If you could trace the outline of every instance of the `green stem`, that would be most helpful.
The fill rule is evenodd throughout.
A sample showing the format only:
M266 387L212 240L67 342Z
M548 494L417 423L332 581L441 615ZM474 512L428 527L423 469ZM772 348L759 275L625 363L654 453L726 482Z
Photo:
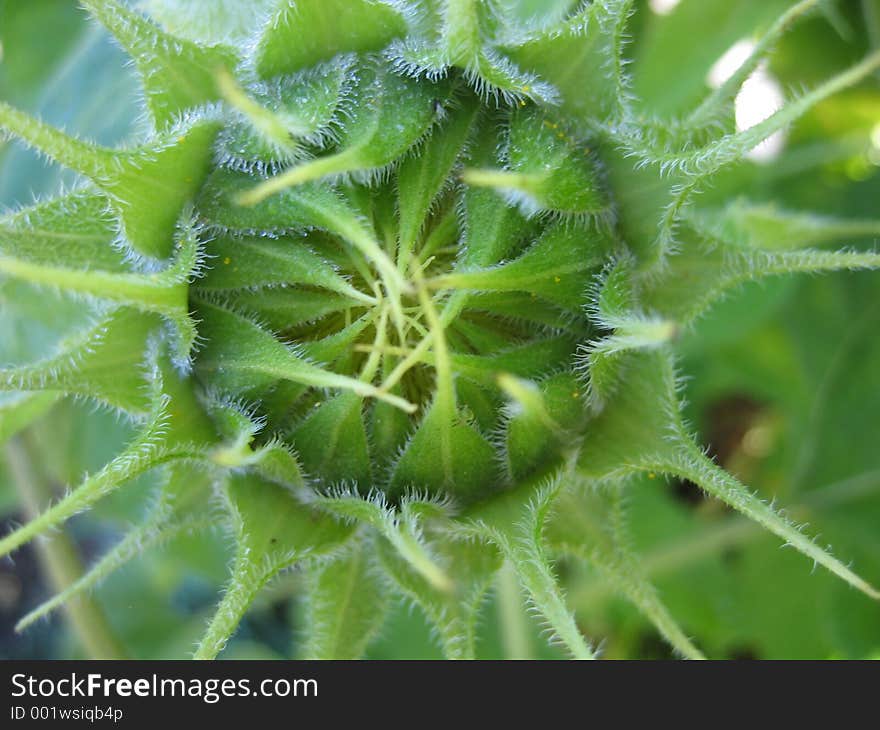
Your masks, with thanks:
M754 495L733 477L708 458L696 444L688 439L682 442L682 452L668 464L647 465L652 469L689 480L773 533L807 557L824 567L857 589L876 600L880 600L880 592L808 538L792 523L784 518L769 505Z
M528 620L524 610L522 593L515 571L509 562L505 562L498 574L497 585L497 593L498 615L505 658L512 660L526 660L534 658L531 645Z
M81 594L69 600L64 609L71 626L87 655L93 659L123 659L126 654L121 644L114 634L101 607L86 594ZM34 519L45 509L52 497L52 490L47 479L34 466L35 460L30 457L26 436L22 435L6 444L5 454L13 479L14 485L29 519ZM72 539L60 528L36 543L37 553L43 570L51 582L54 591L61 592L77 582L83 574L83 566Z
M786 31L800 18L812 11L818 4L820 0L802 0L779 17L770 29L758 42L748 58L725 82L709 95L690 117L688 121L690 125L702 125L708 123L711 119L727 102L731 101L748 78L767 57L769 53Z
M260 591L271 580L272 572L255 570L245 557L239 556L235 570L212 620L193 657L197 660L213 660L222 651L238 627L244 615Z
M711 526L687 537L669 542L640 557L641 570L648 577L659 578L675 574L724 551L767 537L767 531L751 520L740 516L728 518L720 524ZM829 485L821 489L809 491L802 502L786 509L797 520L806 520L824 510L852 503L880 492L880 471L870 471ZM572 593L572 604L582 611L589 606L595 606L614 594L615 586L603 579L591 580Z

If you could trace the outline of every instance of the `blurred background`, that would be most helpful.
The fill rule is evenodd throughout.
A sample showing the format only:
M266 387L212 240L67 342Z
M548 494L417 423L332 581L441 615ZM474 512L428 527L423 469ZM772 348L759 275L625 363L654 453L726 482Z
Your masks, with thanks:
M688 417L718 461L768 499L774 499L869 581L880 585L880 274L846 273L815 277L787 277L744 288L715 309L678 343L681 370L687 377ZM880 607L718 504L706 499L690 484L647 480L632 485L630 503L635 546L672 613L709 656L737 658L880 658ZM111 145L139 138L138 87L120 49L69 0L0 0L0 98L69 130ZM785 135L767 143L699 200L704 206L721 205L737 198L854 219L880 219L880 78L825 101ZM793 3L789 0L643 0L633 18L629 51L636 95L649 113L671 116L690 107L735 68L757 33ZM105 615L123 653L136 658L180 658L191 650L212 611L230 559L229 547L219 529L216 535L184 537L136 559L112 577L93 595L93 609ZM880 43L880 0L839 0L786 36L769 64L756 73L737 100L737 121L745 127L771 112L780 99L830 78ZM105 463L131 435L128 425L86 403L62 401L20 439L26 453L40 455L25 468L49 495ZM18 634L15 621L54 592L43 556L31 545L0 562L0 658L61 658L83 656L83 649L61 613ZM644 619L589 570L562 562L558 568L586 636L603 638L604 656L666 658L671 654ZM0 364L20 363L40 357L77 323L65 299L0 278ZM224 656L262 658L295 656L299 638L298 575L286 574L263 593ZM69 523L64 533L85 565L95 560L137 520L150 496L149 479L120 491ZM13 208L72 183L74 178L15 144L0 141L0 206ZM400 605L369 653L371 658L431 658L440 656L418 611ZM23 468L0 449L0 532L26 518L15 484ZM480 654L488 659L503 656L493 603L485 608ZM561 12L567 0L519 0L525 11ZM535 628L531 651L535 657L554 657ZM880 226L873 236L839 242L856 247L876 247ZM161 19L167 0L141 2ZM213 0L188 0L195 18Z

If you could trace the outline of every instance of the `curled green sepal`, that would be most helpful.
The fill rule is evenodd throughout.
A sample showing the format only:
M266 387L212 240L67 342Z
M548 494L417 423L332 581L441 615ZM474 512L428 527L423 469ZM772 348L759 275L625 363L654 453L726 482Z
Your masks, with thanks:
M306 559L327 556L342 548L353 534L352 528L300 502L286 489L253 475L232 474L223 492L236 543L236 554L231 576L219 605L194 655L194 659L213 659L221 652L259 591L280 571Z

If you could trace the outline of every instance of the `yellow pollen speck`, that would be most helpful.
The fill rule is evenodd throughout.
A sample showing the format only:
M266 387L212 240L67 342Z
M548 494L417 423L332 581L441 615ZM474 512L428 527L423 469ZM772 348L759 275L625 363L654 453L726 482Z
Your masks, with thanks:
M650 479L654 479L656 478L656 474L654 472L650 472L648 475L649 480Z
M177 142L180 143L182 143L186 141L186 137L185 136L181 136L177 138Z
M521 91L525 93L529 93L531 91L531 87L527 85L521 87Z
M225 257L223 260L224 265L229 265L231 262L231 258L229 257Z
M579 393L578 391L574 391L572 394L572 398L575 399L579 398Z
M557 284L561 282L561 278L558 276L554 276L554 280Z

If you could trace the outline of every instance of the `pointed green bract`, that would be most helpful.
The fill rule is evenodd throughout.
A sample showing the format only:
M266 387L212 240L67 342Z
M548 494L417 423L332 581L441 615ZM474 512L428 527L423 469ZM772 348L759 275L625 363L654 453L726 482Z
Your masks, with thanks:
M136 309L146 314L158 314L167 319L177 331L178 339L176 346L179 362L186 362L196 337L195 325L190 318L187 301L189 280L196 270L199 259L199 243L191 227L184 225L179 236L177 258L165 269L155 274L140 274L112 271L103 271L90 267L91 261L84 261L81 269L65 266L56 266L5 256L0 247L0 273L15 277L36 285L54 288L65 292ZM58 252L56 259L66 262L65 252ZM104 246L109 248L109 243L104 240Z
M388 594L376 568L370 564L367 551L369 546L362 546L325 565L317 565L311 570L306 601L306 642L301 656L305 659L360 659L371 640L382 626L388 606Z
M167 423L166 398L156 403L150 420L141 433L127 446L125 450L93 475L89 476L76 488L29 522L0 540L0 555L6 555L40 534L58 526L131 480L161 465L180 460L197 460L200 454L197 448L191 445L165 445L161 437Z
M876 221L810 213L797 207L827 191L829 208L843 200L835 180L865 191L877 144L867 145L875 109L867 79L880 65L876 52L748 127L738 112L754 74L769 75L768 54L789 27L820 4L801 0L773 21L772 10L728 11L716 0L630 23L632 0L484 2L480 0L280 0L272 3L87 0L83 4L129 54L141 80L145 117L123 149L93 145L0 102L0 127L86 179L43 202L0 216L0 345L0 435L12 455L48 442L47 469L82 472L74 445L89 438L91 420L64 446L51 407L67 394L110 406L137 423L135 439L77 487L0 543L9 552L115 491L162 479L142 522L89 572L63 577L58 594L22 620L25 625L92 587L143 549L188 532L226 524L235 544L230 581L195 655L217 657L260 592L281 570L300 569L278 592L303 591L306 627L297 652L309 657L354 658L365 652L396 595L420 607L447 657L472 659L492 649L477 633L483 600L500 570L501 644L528 655L527 609L573 658L597 655L581 628L604 629L587 611L581 582L600 575L683 657L702 658L685 627L720 656L731 643L685 610L680 626L648 579L657 535L685 532L690 519L714 525L710 504L694 512L659 493L632 495L639 473L691 481L870 597L878 592L740 483L734 473L782 492L834 471L817 430L858 405L830 384L865 380L871 364L859 348L877 317L864 276L848 292L825 280L809 310L809 340L798 317L761 328L748 307L736 309L738 327L756 333L750 347L725 340L724 367L690 392L700 421L725 388L762 395L759 421L727 439L706 431L728 473L703 453L685 427L673 349L704 358L711 306L742 283L788 273L878 268ZM80 108L59 110L53 100L80 93L78 76L98 32L58 59L48 88L25 95L10 63L10 99L84 131ZM742 65L699 102L709 61L758 19L766 29ZM694 34L685 69L653 68L662 47L694 18L727 18L730 34ZM748 163L755 144L806 116L772 168ZM788 484L783 452L763 455L773 437L796 439L801 427L816 469L802 455ZM767 561L751 548L723 568L750 586ZM661 77L677 119L632 92ZM771 72L789 82L801 37L782 42ZM609 654L647 645L642 623L609 642ZM858 464L862 420L835 428ZM22 198L17 164L12 157L0 171L4 190ZM101 82L88 113L101 113L120 91ZM849 530L843 548L862 565L857 530ZM792 289L779 288L771 301L790 316ZM839 323L844 354L822 359ZM701 574L685 590L724 591ZM663 582L671 606L681 609L680 584ZM96 126L95 139L118 139L125 131ZM16 487L28 498L29 481L16 466ZM817 248L834 241L855 247L836 251ZM812 412L796 405L815 392ZM825 13L840 33L843 15ZM712 545L728 545L726 525ZM733 198L745 184L754 200ZM112 507L127 510L134 493Z
M230 74L222 73L217 80L225 99L240 113L242 120L229 124L220 135L218 157L225 167L246 172L257 171L277 172L280 168L308 156L307 144L321 144L335 136L334 126L339 122L340 106L347 99L356 76L353 59L345 58L328 62L303 72L279 77L241 89Z
M378 553L383 565L400 591L423 611L437 633L443 654L450 659L473 659L476 655L476 632L482 606L494 575L500 567L500 557L490 544L478 544L476 550L464 543L447 540L436 548L456 580L453 591L439 590L409 565L387 544L380 544Z
M347 310L355 303L347 296L335 294L329 291L281 287L279 288L263 288L230 293L229 300L235 309L250 315L277 331L281 331L321 319L328 315Z
M551 213L563 216L598 216L608 211L609 203L602 189L595 161L587 144L575 138L572 133L552 117L528 109L513 112L506 152L507 168L502 170L472 169L465 172L463 179L467 184L495 188L512 203L517 205L529 216L542 213Z
M561 95L563 108L578 117L604 120L622 114L626 100L626 76L623 66L623 47L626 31L626 20L633 4L631 0L610 0L591 4L557 26L546 29L534 36L505 49L511 58L524 69L535 72L554 86ZM587 77L594 82L586 85L582 82ZM603 73L596 73L599 68L607 70Z
M379 50L405 31L404 20L391 4L376 0L284 0L264 30L256 51L256 69L263 79L296 71L330 59L341 53Z
M625 365L627 372L627 389L621 390L613 408L608 408L592 423L578 460L578 472L586 478L598 481L620 479L639 471L666 473L688 479L737 510L759 523L805 555L872 597L879 597L880 593L826 551L818 547L797 528L708 458L684 431L675 392L675 382L668 354L662 351L650 353L642 352L630 355Z
M786 251L856 238L877 237L880 233L880 220L850 220L781 209L776 205L755 203L744 199L737 199L721 209L705 209L695 208L684 212L684 216L688 223L701 234L734 247L762 249L769 251Z
M624 533L622 499L620 490L590 491L585 490L569 491L561 497L559 507L548 525L547 541L555 552L587 560L598 569L607 580L646 615L676 652L688 659L705 659L704 655L694 645L674 619L660 599L654 586L649 583L639 564L639 557L631 552Z
M235 66L239 60L233 48L222 46L203 46L188 40L172 36L141 15L112 0L82 0L82 5L100 22L104 25L135 61L143 85L146 99L157 127L161 129L170 125L185 111L220 98L212 81L218 69Z
M393 490L426 488L436 493L447 492L466 496L479 490L482 485L490 481L497 468L494 451L488 439L458 413L451 414L435 404L428 411L419 427L406 446L394 469L391 485Z
M443 189L448 185L449 175L462 152L473 127L477 106L452 110L451 116L442 129L428 139L423 148L410 155L401 163L397 176L397 184L399 203L399 238L398 265L402 272L406 272L410 257L428 214Z
M595 653L580 631L568 606L544 546L543 530L549 514L560 489L560 481L554 477L548 483L540 484L537 490L527 495L528 502L523 503L521 493L508 494L507 504L502 504L502 509L494 513L477 510L467 515L472 524L468 529L493 542L514 567L521 585L534 609L540 614L555 637L575 659L595 659Z
M645 302L662 314L685 325L740 285L768 277L797 273L816 273L836 271L880 268L880 254L854 251L827 251L807 249L774 252L754 250L725 250L720 248L708 249L704 246L692 245L686 250L670 259L669 266L663 277L646 285L643 295Z
M100 194L86 193L73 193L0 217L0 255L12 257L37 264L63 265L75 268L93 268L104 271L123 271L127 267L123 254L113 244L116 232L112 218L108 213L108 200Z
M376 265L392 292L397 293L408 288L407 283L356 212L333 189L313 184L284 190L280 195L266 199L253 206L240 206L236 198L242 191L241 184L247 180L244 176L227 173L214 176L207 189L206 213L210 222L226 229L244 232L259 231L284 231L303 227L314 226L338 235Z
M262 239L251 237L218 237L212 244L212 258L209 271L195 284L201 289L220 291L286 284L314 286L345 296L351 304L357 302L371 304L374 300L353 287L325 260L308 247L304 241L293 239Z
M529 477L559 457L563 449L571 446L572 435L580 430L584 417L582 384L574 374L565 373L550 377L536 385L530 383L524 386L533 388L534 405L520 400L510 408L510 414L505 427L505 453L506 467L511 481L519 481Z
M502 264L482 269L464 269L441 277L431 283L438 288L451 288L481 291L522 291L537 295L567 308L576 310L582 307L592 274L607 258L609 246L606 236L587 226L574 226L560 224L547 230L543 236L518 257Z
M201 320L200 331L209 343L196 357L196 368L202 372L212 373L211 380L216 386L235 394L267 386L278 380L289 380L310 387L350 390L362 396L384 399L406 410L411 410L412 406L402 399L383 393L370 384L326 370L310 362L247 318L216 305L202 302L199 309Z
M65 394L95 399L134 416L145 416L150 409L146 362L146 341L149 335L156 330L157 320L122 307L99 320L92 328L69 338L60 345L56 354L36 363L0 370L0 390L54 391Z
M349 174L364 176L374 175L398 159L424 136L437 117L437 106L445 101L447 95L442 88L430 89L411 79L393 74L375 60L357 69L359 79L347 104L346 119L339 134L338 151L292 167L241 196L240 202L245 205L253 205L280 191L319 179Z
M280 571L302 560L324 556L340 549L350 539L352 530L327 517L316 515L313 510L301 504L285 489L255 477L242 475L231 477L225 493L236 542L236 556L231 578L215 614L194 655L194 659L213 659L220 653L258 592Z
M0 126L61 164L85 176L108 195L126 243L134 252L150 259L163 259L172 253L175 228L186 205L192 201L208 171L211 147L220 125L211 121L201 121L167 134L147 146L129 151L113 151L75 139L0 102Z
M21 618L16 625L16 631L20 632L82 594L94 589L118 570L150 550L173 540L179 535L211 528L211 520L205 517L184 519L163 524L162 519L168 517L163 513L149 516L145 522L133 528L74 583Z
M344 393L319 405L298 426L292 437L307 473L319 474L330 483L340 483L348 481L367 489L372 485L371 470L371 460L363 417L364 399L355 393Z

